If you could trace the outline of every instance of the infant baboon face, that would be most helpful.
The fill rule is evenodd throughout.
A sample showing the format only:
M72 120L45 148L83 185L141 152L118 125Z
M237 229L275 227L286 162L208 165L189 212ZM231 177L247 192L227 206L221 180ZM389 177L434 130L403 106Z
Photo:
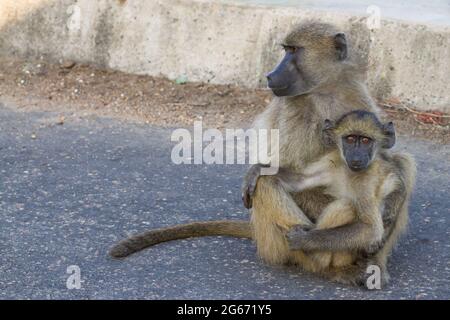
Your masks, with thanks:
M350 134L342 138L342 152L348 167L351 170L357 172L365 169L369 166L372 159L374 147L374 140L370 138L363 135L355 134Z
M326 145L336 146L340 149L342 158L346 163L349 169L356 172L364 170L368 168L374 156L379 149L390 149L395 143L395 130L392 122L385 124L381 123L375 114L362 110L355 110L344 115L335 122L328 119L325 120L322 132L323 136L323 140Z

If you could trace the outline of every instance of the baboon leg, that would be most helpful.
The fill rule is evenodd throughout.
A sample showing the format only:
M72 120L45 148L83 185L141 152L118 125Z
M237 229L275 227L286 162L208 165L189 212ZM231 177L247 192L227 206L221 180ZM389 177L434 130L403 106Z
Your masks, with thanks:
M332 202L323 210L316 223L315 229L326 229L341 226L352 222L355 218L355 210L349 201L345 199L340 199ZM354 260L354 255L349 252L335 252L335 253L325 251L309 253L308 255L314 262L317 268L323 269L330 266L341 267L351 264Z
M356 259L355 254L350 252L336 252L338 253L334 253L332 257L331 266L336 267L343 267L352 264Z
M355 210L349 200L343 199L339 199L332 202L324 209L322 213L317 220L315 229L326 229L340 226L351 223L356 218L356 214Z
M333 254L332 252L324 251L323 252L319 252L307 253L307 256L313 261L316 266L317 269L323 269L328 268L331 264L333 260L333 255L337 255L335 254L337 253Z
M323 270L330 267L338 267L336 268L344 267L350 265L355 262L356 256L354 253L345 251L340 252L320 251L319 252L307 253L306 255L311 261L314 265L314 270Z
M371 265L379 265L371 259L370 260L360 261L359 263L353 264L348 265L340 267L332 267L323 274L331 280L339 283L355 285L361 286L367 288L367 281L370 277L374 275L368 268ZM380 266L380 284L382 288L385 285L389 282L389 275L386 269Z
M289 193L282 188L275 177L269 176L261 176L258 182L253 199L253 205L251 221L253 227L254 237L256 242L258 255L264 260L271 264L281 264L289 262L299 262L297 261L291 261L293 256L295 260L302 260L305 255L300 252L291 254L284 236L285 232L295 225L302 225L311 227L313 224L306 216L294 201Z
M388 234L381 249L376 254L373 258L372 264L376 264L380 267L383 277L384 282L388 282L390 277L387 268L387 261L401 234L405 232L408 222L408 208L409 200L414 188L416 172L416 165L414 160L409 154L401 153L394 156L394 160L397 167L403 183L401 187L386 197L384 208L384 215L391 217L395 221L393 225L389 226Z
M328 269L324 275L331 280L339 283L346 284L364 286L366 285L366 279L368 275L366 272L366 266L358 264L359 265L354 264L348 265L341 267L332 267Z
M371 264L374 264L380 267L384 283L388 282L390 278L389 274L387 270L387 261L400 236L405 230L407 226L408 220L408 202L411 190L406 189L406 195L403 197L394 193L394 196L386 202L385 206L392 211L397 210L397 214L396 219L394 224L390 227L389 234L385 240L382 247L372 258ZM393 208L396 205L400 207L397 209ZM392 202L389 204L389 200ZM392 204L392 208L389 208L391 206Z

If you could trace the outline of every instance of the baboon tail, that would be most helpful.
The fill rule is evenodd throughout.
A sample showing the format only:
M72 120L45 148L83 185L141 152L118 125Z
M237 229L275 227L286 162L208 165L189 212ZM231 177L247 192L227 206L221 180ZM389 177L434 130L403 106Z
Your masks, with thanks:
M212 236L230 236L242 238L252 238L252 232L250 224L248 221L239 221L223 220L221 221L213 221L197 222L172 226L164 228L156 229L137 234L121 241L117 244L113 246L109 253L114 258L123 258L131 254L139 251L143 249L156 244L173 240L195 237Z

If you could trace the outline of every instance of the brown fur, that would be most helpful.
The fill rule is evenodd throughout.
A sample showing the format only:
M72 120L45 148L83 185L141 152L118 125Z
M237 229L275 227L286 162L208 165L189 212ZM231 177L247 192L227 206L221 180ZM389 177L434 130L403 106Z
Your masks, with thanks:
M385 156L381 156L380 152L383 150L386 133L382 124L373 114L356 112L344 115L333 128L326 131L327 138L331 133L335 149L303 169L300 174L295 174L285 169L280 170L277 177L284 188L290 192L301 192L319 186L325 187L324 193L336 198L322 212L312 230L330 229L362 221L371 231L363 234L365 238L355 237L359 240L353 246L354 251L344 252L340 250L334 251L325 251L321 250L307 254L314 262L316 269L326 270L331 267L343 267L353 264L357 258L357 249L371 251L381 245L385 228L392 228L391 219L383 219L382 212L378 209L383 207L385 197L398 189L398 185L402 183L401 177ZM373 144L373 157L368 168L362 171L354 172L348 168L342 150L342 137L357 134L372 138ZM340 242L356 236L344 231L331 245L323 244L324 249L328 246L332 249ZM303 238L305 231L300 227L299 237ZM291 236L295 242L296 233L294 229Z

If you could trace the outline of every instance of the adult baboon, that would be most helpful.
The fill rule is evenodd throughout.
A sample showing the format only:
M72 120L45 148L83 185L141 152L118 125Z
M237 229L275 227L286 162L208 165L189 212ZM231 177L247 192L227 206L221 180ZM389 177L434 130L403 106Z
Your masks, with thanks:
M272 73L268 75L268 83L275 95L268 107L255 121L255 128L280 129L279 152L280 167L298 172L308 164L327 153L327 146L321 141L321 127L325 119L335 120L348 112L359 109L377 113L378 111L368 92L363 80L363 73L349 60L346 37L333 26L323 23L308 22L297 26L288 34L283 43L285 57ZM260 165L254 165L245 178L243 186L243 200L247 208L253 204L251 223L235 221L218 221L194 223L150 231L125 239L112 248L110 254L114 257L123 257L149 246L160 242L195 236L218 235L226 235L253 238L256 242L258 254L268 263L277 264L292 262L296 263L311 271L318 271L315 263L301 250L290 250L284 232L294 226L299 225L312 227L324 208L333 200L331 196L324 194L322 188L292 194L284 190L274 176L261 176L258 180ZM408 197L413 184L407 181L411 168L392 158L392 164L397 167L399 174L404 180L404 187L388 195L384 201L385 206L383 215L392 217L394 227L383 246L376 254L376 262L383 268L400 231L404 227L398 216L407 214ZM330 269L325 272L340 282L354 282L368 258L363 257L355 264Z

